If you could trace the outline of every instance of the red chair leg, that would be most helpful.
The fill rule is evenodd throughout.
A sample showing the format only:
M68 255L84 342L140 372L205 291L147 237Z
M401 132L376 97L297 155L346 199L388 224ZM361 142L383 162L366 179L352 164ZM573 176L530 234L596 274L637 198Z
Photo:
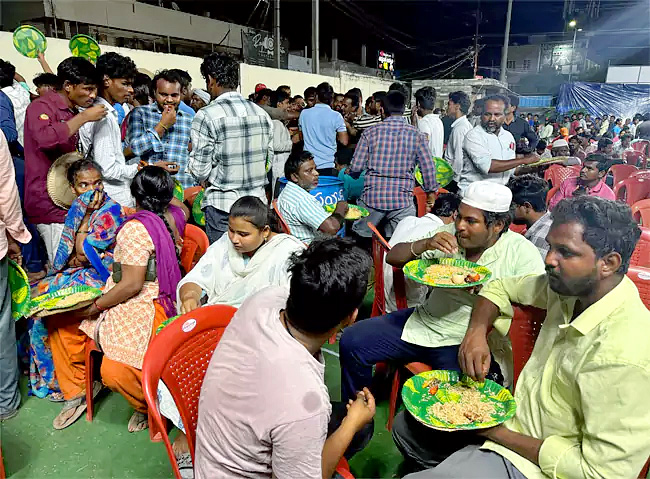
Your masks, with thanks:
M94 404L93 394L94 374L94 358L92 352L94 348L94 343L90 341L87 341L85 347L85 371L86 393L86 402L87 406L86 421L93 422Z
M163 442L163 433L167 434L168 425L167 421L165 417L161 415L162 421L165 428L164 432L159 429L156 424L150 411L148 411L148 417L149 433L151 442Z
M398 395L399 394L400 378L399 368L397 368L394 373L391 389L389 402L388 421L386 427L387 431L391 431L396 411Z
M0 479L5 479L6 477L6 473L4 465L2 452L1 445L0 447Z

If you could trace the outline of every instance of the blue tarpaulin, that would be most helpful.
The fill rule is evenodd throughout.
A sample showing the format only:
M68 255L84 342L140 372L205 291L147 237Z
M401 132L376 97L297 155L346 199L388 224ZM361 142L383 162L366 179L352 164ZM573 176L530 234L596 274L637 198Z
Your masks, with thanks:
M560 113L565 113L571 110L584 109L593 115L614 115L620 118L632 118L637 113L650 113L650 84L614 84L575 82L561 84L556 111Z

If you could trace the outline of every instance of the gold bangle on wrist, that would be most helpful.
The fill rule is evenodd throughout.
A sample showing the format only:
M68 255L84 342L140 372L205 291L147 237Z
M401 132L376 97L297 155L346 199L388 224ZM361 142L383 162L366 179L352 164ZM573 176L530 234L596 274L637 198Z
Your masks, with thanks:
M410 245L410 251L413 257L418 258L422 255L422 253L418 254L414 252L413 245L414 247L415 242L412 242Z

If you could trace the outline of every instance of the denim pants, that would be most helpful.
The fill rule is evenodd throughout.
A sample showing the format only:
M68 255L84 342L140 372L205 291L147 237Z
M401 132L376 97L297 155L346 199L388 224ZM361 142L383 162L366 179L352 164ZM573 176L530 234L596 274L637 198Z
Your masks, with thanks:
M206 232L210 244L212 244L222 237L222 235L228 231L228 221L229 213L223 211L208 205L204 210L206 222Z

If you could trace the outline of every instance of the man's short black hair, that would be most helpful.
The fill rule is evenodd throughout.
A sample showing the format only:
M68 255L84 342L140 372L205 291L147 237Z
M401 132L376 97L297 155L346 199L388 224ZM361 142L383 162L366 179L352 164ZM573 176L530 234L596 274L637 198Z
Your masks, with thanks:
M59 64L57 68L57 75L62 86L66 82L67 82L73 85L85 84L90 85L99 85L101 81L96 68L90 61L80 57L68 57Z
M164 80L170 83L178 83L182 86L181 79L177 72L173 70L166 69L157 72L151 82L151 92L154 93L157 91L157 84L158 80Z
M395 90L390 90L382 100L381 104L384 110L385 116L399 115L403 115L405 110L405 98L401 91Z
M411 96L411 92L409 88L406 84L398 82L395 82L391 84L389 88L389 92L392 91L398 91L402 93L405 99L405 103L407 106L410 102Z
M286 85L281 85L277 87L276 91L282 91L286 93L288 97L289 95L290 97L290 93L291 89L290 86Z
M138 72L135 64L129 57L123 56L115 52L108 52L101 55L97 60L96 67L99 78L103 81L104 76L106 76L110 79L124 79L133 80Z
M289 95L283 90L278 89L274 92L272 92L270 100L270 106L276 108L278 104L283 102L288 99L291 99Z
M332 104L334 93L333 87L327 82L323 82L316 87L318 101L325 104L330 105Z
M354 241L348 238L332 238L313 241L305 251L292 257L292 263L289 269L291 275L289 296L286 307L286 314L291 325L306 334L321 335L331 330L352 314L360 305L366 293L371 260L367 253L355 245Z
M508 95L508 98L510 105L508 105L516 108L518 108L519 104L519 97L515 95ZM530 113L527 115L531 115Z
M486 105L488 101L497 102L502 102L504 105L504 110L510 107L510 101L508 97L503 95L497 94L495 94L483 99L484 100L482 108L482 111L485 112Z
M314 159L314 155L310 152L299 148L294 148L285 163L284 170L285 177L287 181L292 181L291 178L293 174L297 174L302 164L310 160Z
M380 91L373 93L372 98L373 96L374 101L377 102L381 103L387 94L387 92L383 91Z
M345 94L344 98L346 99L350 98L352 105L353 108L358 108L360 101L359 96L352 92L349 92Z
M633 136L630 134L625 134L620 137L621 141L628 139L631 141L633 140Z
M458 194L452 193L441 193L436 199L432 211L432 213L440 218L443 217L449 217L453 215L457 211L459 206L461 202L461 198Z
M345 94L354 94L360 99L364 98L363 97L362 92L360 88L355 87L351 89Z
M449 100L460 106L460 109L463 114L467 115L471 108L471 100L469 96L465 92L461 91L456 91L449 94Z
M613 145L613 140L607 137L603 136L598 142L597 148L602 151L603 150L607 147L611 145Z
M33 80L34 85L38 88L43 87L52 87L57 90L61 88L60 81L56 75L52 73L42 73L35 76Z
M516 206L522 206L528 202L536 212L545 212L547 208L546 205L546 196L548 192L548 183L538 176L530 174L511 177L507 185L512 193L512 203Z
M632 255L641 234L641 230L633 219L629 206L622 202L609 200L594 196L582 195L561 200L555 207L551 213L553 221L552 228L560 224L577 223L584 227L583 239L593 250L599 259L612 252L620 254L622 260L621 265L617 273L622 274L627 273Z
M536 147L537 150L543 150L547 148L547 144L546 140L542 139L540 139L537 144Z
M151 84L151 78L147 74L138 72L135 77L133 83L133 89L134 91L133 96L140 104L145 105L149 103L149 99L153 97L152 96L150 88Z
M583 160L583 164L587 162L597 162L597 167L599 171L607 171L611 166L611 162L610 158L602 154L594 153L589 155Z
M435 88L428 86L418 89L415 94L416 104L422 108L426 110L433 110L435 106L436 96L437 96Z
M206 56L200 68L201 73L207 82L211 76L221 88L236 89L239 85L239 63L232 57L224 53L211 53Z
M514 209L512 206L508 212L503 212L499 213L482 210L486 226L489 227L493 225L498 222L502 222L504 226L503 227L499 234L499 237L505 232L509 229L509 227L512 222L514 214Z
M354 153L354 149L348 148L343 148L338 150L335 154L335 163L342 166L347 166L351 165Z
M304 99L307 99L308 97L317 96L317 91L316 87L310 86L304 90Z
M9 62L0 59L0 88L11 86L13 83L16 70L15 66Z
M192 79L191 75L186 71L181 69L171 69L174 71L178 74L180 79L181 79L181 87L187 89L191 85Z
M273 90L266 88L264 88L255 93L255 103L259 103L265 96L271 98L272 98L273 94L274 94Z

